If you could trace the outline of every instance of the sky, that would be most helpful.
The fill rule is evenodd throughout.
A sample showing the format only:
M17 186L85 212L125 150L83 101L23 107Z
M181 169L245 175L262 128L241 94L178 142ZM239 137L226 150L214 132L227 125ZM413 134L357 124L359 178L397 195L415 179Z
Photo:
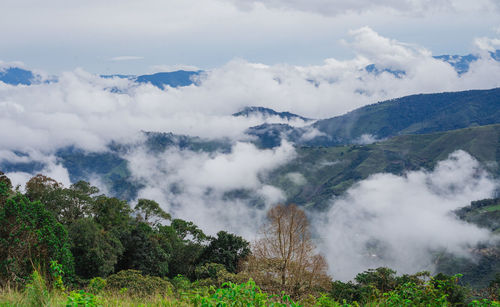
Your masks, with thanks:
M212 69L237 58L269 65L284 63L292 65L320 65L327 57L342 60L353 57L353 51L343 43L349 36L349 31L368 26L381 35L411 44L425 46L434 54L465 54L475 51L475 38L498 36L500 25L500 6L498 0L317 0L181 0L106 0L69 1L65 0L2 0L0 4L2 15L0 22L0 61L20 61L31 67L55 74L80 67L92 73L118 73L137 74L177 69L185 66Z

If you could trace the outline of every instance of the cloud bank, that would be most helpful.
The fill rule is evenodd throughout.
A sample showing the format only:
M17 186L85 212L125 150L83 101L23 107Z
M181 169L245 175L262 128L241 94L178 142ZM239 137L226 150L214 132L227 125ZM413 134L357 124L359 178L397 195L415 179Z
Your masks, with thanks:
M487 48L481 51L479 60L472 63L467 73L459 75L450 64L434 58L427 49L383 37L367 26L350 32L352 38L344 43L355 52L356 57L350 60L326 59L323 65L315 66L266 65L239 60L232 61L203 75L199 81L199 86L191 86L161 90L150 85L138 85L129 80L116 78L104 79L79 69L60 75L57 82L28 86L11 86L0 83L0 106L4 110L0 115L0 150L22 150L35 149L49 151L62 146L76 145L88 150L104 150L107 143L112 140L128 140L140 131L158 131L200 136L209 138L226 137L236 140L243 138L246 128L268 122L286 123L294 125L304 125L299 122L288 122L279 118L236 118L230 115L247 106L264 106L280 111L288 111L312 118L323 118L335 116L370 103L412 94L500 87L500 63L491 58L486 50L497 41L491 38L486 45L485 39L477 46ZM371 64L376 66L378 73L368 71L366 67Z
M418 271L434 269L432 253L444 251L465 257L470 257L470 249L480 242L486 242L491 239L489 231L461 221L452 214L453 210L468 205L471 201L491 197L498 185L480 166L478 162L465 152L458 151L451 154L447 160L439 162L433 171L412 171L403 176L387 174L376 174L350 188L342 199L334 200L324 223L317 224L316 230L323 241L320 248L327 258L333 278L347 280L352 279L356 274L370 268L385 266L395 269L400 273L414 273Z
M256 231L256 227L263 219L269 207L285 199L283 192L276 188L263 183L267 172L288 162L295 157L295 150L291 144L284 142L281 146L271 150L260 150L251 144L238 142L234 145L229 153L207 153L171 148L164 152L153 156L141 148L129 153L126 157L129 162L133 178L144 184L145 188L140 191L138 198L147 198L157 200L163 208L177 217L193 221L205 231L211 234L223 229L243 235L247 238L252 238ZM240 194L247 192L251 196L250 200L233 199L230 195L231 191ZM258 200L258 205L253 205L249 202Z

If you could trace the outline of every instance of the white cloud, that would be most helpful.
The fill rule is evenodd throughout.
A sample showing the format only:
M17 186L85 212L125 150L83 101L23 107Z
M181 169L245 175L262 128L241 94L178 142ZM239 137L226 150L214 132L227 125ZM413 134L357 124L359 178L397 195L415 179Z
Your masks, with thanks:
M0 161L6 159L12 162L24 163L36 161L44 164L45 166L39 171L33 173L19 172L7 172L6 176L10 178L14 187L19 186L23 189L27 181L37 174L42 174L49 177L68 187L71 183L69 176L68 170L61 165L55 156L50 155L48 156L38 152L32 152L26 156L19 157L13 153L9 153L4 151L0 155ZM13 154L17 158L12 158Z
M172 148L155 156L139 149L125 156L129 163L133 178L147 186L139 192L139 198L143 197L157 200L165 210L171 213L176 217L194 221L198 225L211 234L223 229L250 237L254 235L257 226L265 215L266 209L271 205L284 200L284 193L276 188L263 183L263 179L269 171L291 160L295 155L295 150L291 144L285 142L279 147L271 150L259 150L254 145L245 143L236 143L229 153L211 153L197 152ZM249 191L251 197L261 197L265 207L256 207L243 200L230 198L224 193L242 190Z
M477 38L475 41L475 45L481 50L490 51L488 52L493 52L500 48L500 39L495 38L481 37L482 38Z
M307 181L305 177L300 173L296 172L292 172L287 174L286 175L286 176L293 184L298 185L303 185L307 183Z
M324 224L318 223L316 229L322 238L322 250L328 261L333 277L344 280L353 278L356 274L370 268L385 266L391 267L401 273L414 273L421 270L433 270L432 251L446 251L461 256L469 256L469 248L482 241L490 241L490 233L486 230L458 220L451 211L467 205L474 200L487 198L492 196L497 185L471 156L462 151L456 151L446 160L439 163L432 172L422 170L410 172L403 176L387 174L378 174L360 182L348 190L344 198L333 201Z
M498 4L492 0L479 0L474 6L468 5L462 0L401 0L397 1L391 0L296 0L292 1L282 0L230 0L241 9L248 10L253 8L259 3L271 8L276 8L289 9L327 15L340 15L354 12L359 13L375 10L379 11L388 10L401 13L416 15L438 11L464 9L487 9Z

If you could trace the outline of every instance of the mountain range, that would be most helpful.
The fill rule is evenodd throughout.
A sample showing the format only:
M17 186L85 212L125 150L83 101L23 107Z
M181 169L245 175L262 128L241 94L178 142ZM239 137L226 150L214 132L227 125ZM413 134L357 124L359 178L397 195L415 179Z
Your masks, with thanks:
M165 86L176 87L189 86L197 83L197 77L203 72L202 70L194 71L177 70L169 72L160 72L152 74L136 75L112 74L114 75L100 75L104 78L122 78L131 80L139 84L145 83L149 83L161 89L165 89ZM44 82L42 77L38 74L24 68L13 65L0 68L0 82L12 85L30 85ZM466 55L444 55L434 56L435 59L440 60L449 64L461 75L467 72L471 64L479 59L479 55L472 54ZM374 64L370 64L365 67L366 71L376 75L385 72L390 73L397 77L402 77L407 73L402 70L395 70L385 67L380 67ZM489 53L490 57L496 61L500 61L500 49ZM58 79L52 76L49 81L53 82ZM314 83L314 79L309 81Z

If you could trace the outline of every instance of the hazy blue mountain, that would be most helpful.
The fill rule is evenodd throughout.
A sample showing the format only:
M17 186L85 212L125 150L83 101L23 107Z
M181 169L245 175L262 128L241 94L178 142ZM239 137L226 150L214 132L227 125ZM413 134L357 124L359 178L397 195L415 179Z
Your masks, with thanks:
M191 85L195 83L194 77L198 76L202 71L191 71L177 70L179 71L167 72L162 72L149 75L143 75L136 77L135 81L139 83L149 83L163 90L165 86L178 87L187 86Z
M454 68L458 73L460 75L464 73L468 72L470 64L478 60L479 58L478 56L471 54L463 56L459 55L446 55L434 56L434 58L441 60L448 63L454 67Z
M31 71L16 67L11 67L4 70L0 70L0 81L12 85L20 85L18 84L26 85L30 85L36 81L36 75Z
M123 74L101 75L102 78L119 78L132 80L138 83L148 83L153 85L161 89L165 89L165 86L176 87L188 86L196 83L195 82L194 78L199 75L203 71L191 71L177 70L179 71L167 72L161 72L153 74L139 75L139 76Z
M469 71L469 68L471 64L479 59L479 55L471 54L465 55L443 55L433 56L434 58L445 62L451 65L456 71L460 75L461 75ZM394 69L380 67L374 64L370 64L365 67L366 71L373 74L378 75L384 72L390 73L391 74L398 78L404 77L407 73L403 70L392 70ZM497 61L500 61L500 50L493 51L495 52L490 52L490 56Z
M441 60L448 63L453 66L458 73L460 75L464 73L468 72L470 65L471 64L479 59L479 56L474 54L470 54L466 55L444 55L434 56L434 58ZM489 52L490 56L495 60L500 62L500 49L493 52Z

